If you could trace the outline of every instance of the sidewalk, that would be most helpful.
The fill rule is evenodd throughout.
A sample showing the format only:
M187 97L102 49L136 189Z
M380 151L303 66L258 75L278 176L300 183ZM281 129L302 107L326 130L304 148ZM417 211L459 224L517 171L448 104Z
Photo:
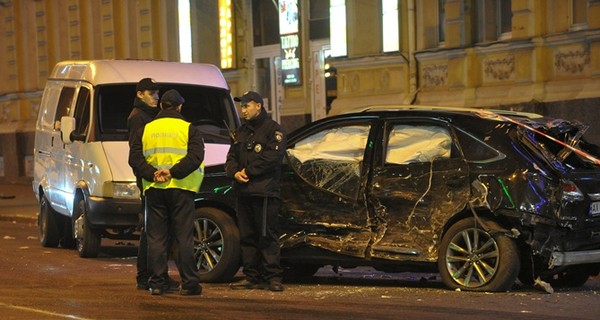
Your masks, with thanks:
M37 223L37 218L39 210L39 206L31 185L31 182L25 182L21 183L4 183L0 184L0 221L14 221L30 223Z

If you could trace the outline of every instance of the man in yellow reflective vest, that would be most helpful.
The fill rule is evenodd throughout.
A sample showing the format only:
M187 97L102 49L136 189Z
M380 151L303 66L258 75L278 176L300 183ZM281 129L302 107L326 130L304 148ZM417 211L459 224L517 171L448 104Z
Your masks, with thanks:
M145 227L147 235L149 270L149 288L152 295L162 295L164 288L164 275L167 270L169 235L173 239L176 246L178 266L182 282L180 290L180 295L200 295L202 290L199 281L199 275L194 256L193 232L194 206L194 195L199 189L204 175L203 170L204 146L201 134L196 127L190 125L180 113L184 100L176 90L169 90L162 95L160 104L161 110L153 121L135 133L130 147L129 164L142 178L143 190L146 200L146 223Z

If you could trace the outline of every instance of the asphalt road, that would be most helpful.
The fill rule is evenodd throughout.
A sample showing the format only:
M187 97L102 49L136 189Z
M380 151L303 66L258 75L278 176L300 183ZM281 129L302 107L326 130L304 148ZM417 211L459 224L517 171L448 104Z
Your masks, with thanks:
M285 292L277 293L261 290L231 290L227 284L204 284L204 291L201 297L183 297L176 293L154 296L135 288L136 243L103 242L104 247L98 259L80 259L74 250L55 248L44 248L40 246L35 222L0 221L0 318L5 319L282 319L527 319L598 319L600 315L600 277L592 278L582 288L557 290L552 294L529 287L516 286L508 293L479 293L451 291L443 286L436 274L385 274L367 268L345 269L336 274L329 268L323 268L313 277L302 283L287 283ZM171 277L178 278L175 266L171 264Z

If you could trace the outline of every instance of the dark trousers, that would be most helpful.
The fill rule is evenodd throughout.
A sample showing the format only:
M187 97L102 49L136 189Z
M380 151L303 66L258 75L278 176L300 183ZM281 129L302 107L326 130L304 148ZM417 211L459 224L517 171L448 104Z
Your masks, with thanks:
M240 241L243 265L243 271L247 279L254 282L257 282L277 280L281 281L282 275L282 270L280 266L280 256L278 222L278 215L280 207L280 199L271 197L238 196L238 204L237 218L240 231Z
M136 268L137 266L137 272L136 279L138 284L147 283L149 279L148 268L148 246L145 226L146 222L146 209L145 198L146 197L142 196L142 216L140 224L140 236L137 259ZM168 270L163 276L165 280L169 279ZM169 242L169 251L172 247L172 240L170 237ZM176 260L176 265L178 262Z
M151 188L146 191L147 216L146 221L146 233L148 245L148 260L149 284L151 288L161 288L164 283L164 274L168 271L169 237L173 238L173 244L176 248L177 255L176 260L182 282L182 289L189 289L199 286L199 275L194 256L193 228L194 216L194 192L177 189L159 189Z

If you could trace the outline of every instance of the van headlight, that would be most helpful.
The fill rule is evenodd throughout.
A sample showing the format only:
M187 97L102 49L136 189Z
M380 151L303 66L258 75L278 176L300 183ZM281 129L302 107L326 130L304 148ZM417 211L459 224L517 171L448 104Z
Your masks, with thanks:
M113 196L116 198L139 199L140 197L140 193L138 188L135 182L128 183L122 182L113 182Z

